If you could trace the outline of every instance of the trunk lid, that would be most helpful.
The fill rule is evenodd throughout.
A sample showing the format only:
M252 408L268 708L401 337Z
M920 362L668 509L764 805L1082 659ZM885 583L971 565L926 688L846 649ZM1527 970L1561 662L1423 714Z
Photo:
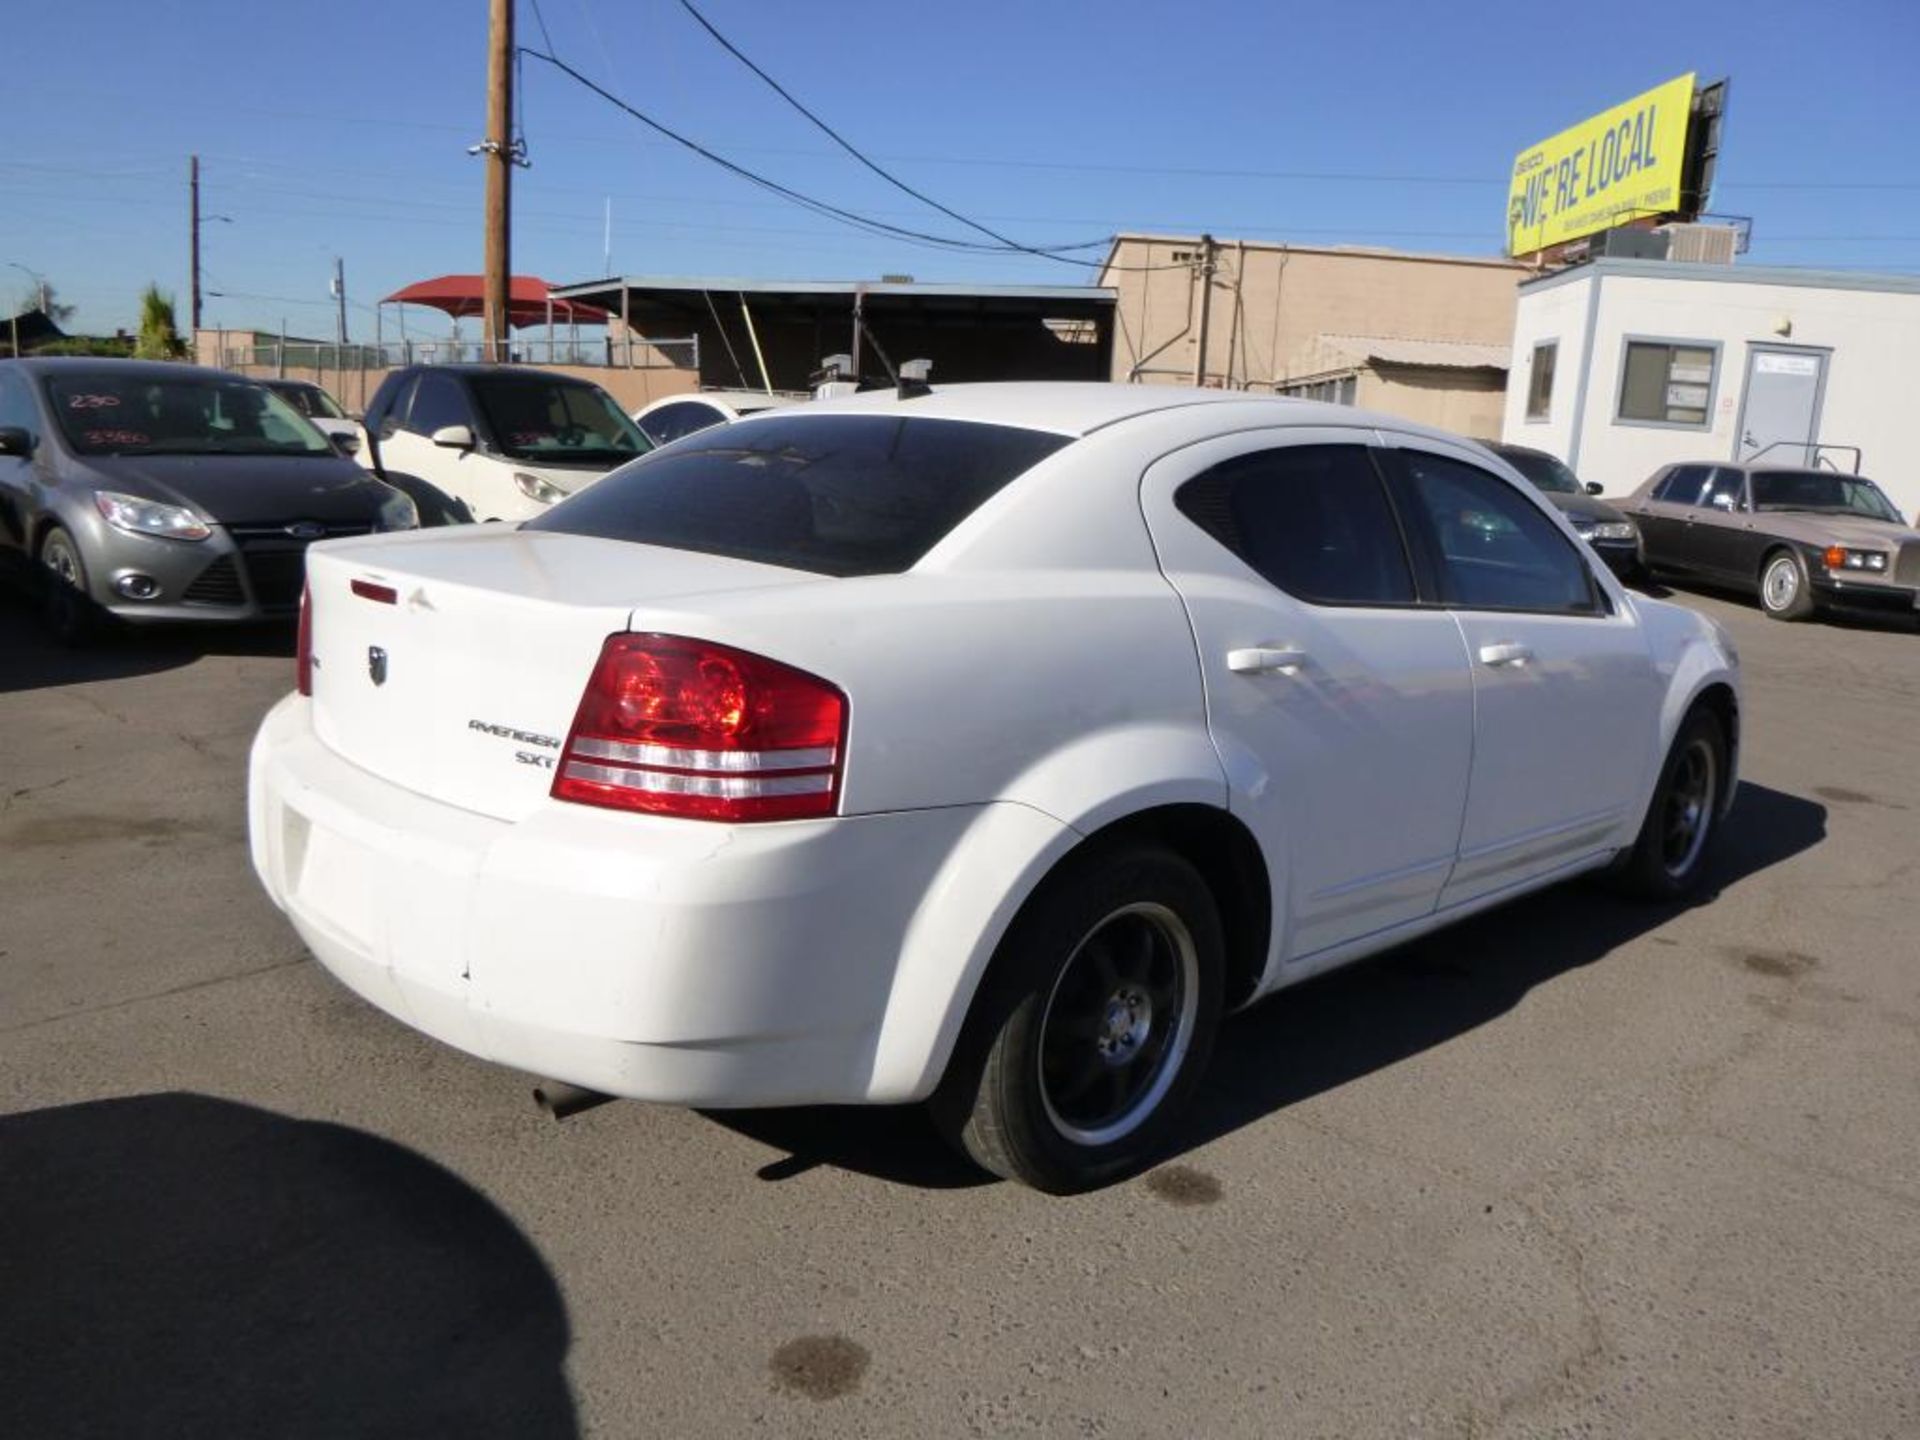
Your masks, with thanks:
M594 538L484 526L319 544L309 551L314 726L324 744L365 770L417 793L497 819L519 820L546 799L554 765L605 637L628 628L633 607L707 594L823 582L815 575L722 557Z

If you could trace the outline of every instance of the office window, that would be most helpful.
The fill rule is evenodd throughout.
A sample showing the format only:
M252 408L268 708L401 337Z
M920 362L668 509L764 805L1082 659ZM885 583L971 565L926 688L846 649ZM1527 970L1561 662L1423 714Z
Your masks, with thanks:
M1616 418L1620 421L1707 428L1718 349L1709 345L1629 340L1626 345Z
M1549 418L1557 352L1557 341L1536 343L1533 349L1525 419L1543 421Z

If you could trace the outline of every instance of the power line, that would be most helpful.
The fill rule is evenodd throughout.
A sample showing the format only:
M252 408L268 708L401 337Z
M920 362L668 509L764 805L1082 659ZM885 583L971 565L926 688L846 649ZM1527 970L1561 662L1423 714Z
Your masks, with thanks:
M904 181L868 156L790 92L735 45L689 0L679 0L682 6L711 38L856 161L895 188L948 217L1012 249L1044 258L1058 260L1064 258L1054 249L1025 245L951 208ZM1111 236L1088 244L1057 247L1058 250L1095 248L1111 243ZM1087 264L1092 262L1075 260L1068 263Z
M809 196L727 159L626 102L555 55L529 50L527 54L548 64L657 133L740 178L815 212L869 231L937 248L972 252L1005 253L1005 245L989 245L926 232L881 221Z
M1071 258L1055 251L1112 243L1110 239L1072 246L1026 248L978 242L930 233L878 220L805 194L736 163L675 130L620 98L557 56L530 50L525 53L551 66L660 135L742 179L824 217L835 219L867 232L933 248L979 255L1033 254L1093 270L1104 268L1101 262ZM1114 269L1188 269L1186 262L1160 266L1118 267Z

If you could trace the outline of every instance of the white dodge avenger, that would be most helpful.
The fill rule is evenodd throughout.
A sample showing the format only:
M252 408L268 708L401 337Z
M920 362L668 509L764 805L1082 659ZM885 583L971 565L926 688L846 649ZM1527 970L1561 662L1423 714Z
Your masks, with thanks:
M1656 898L1694 888L1736 783L1738 660L1719 628L1692 612L1626 592L1532 487L1477 445L1346 407L1173 388L1027 384L956 387L795 407L698 434L632 463L529 524L336 540L311 549L295 693L269 713L251 752L251 852L262 881L323 965L362 996L417 1029L476 1055L608 1094L708 1107L929 1101L935 1118L982 1166L1053 1191L1098 1185L1149 1160L1195 1089L1223 1012L1518 895L1594 870Z

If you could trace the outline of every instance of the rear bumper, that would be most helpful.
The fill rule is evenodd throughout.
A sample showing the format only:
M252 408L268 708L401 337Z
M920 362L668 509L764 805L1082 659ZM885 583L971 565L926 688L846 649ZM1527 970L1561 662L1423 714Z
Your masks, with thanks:
M500 821L428 799L364 772L320 743L311 729L309 702L290 695L268 715L252 748L249 803L253 863L264 885L324 967L361 996L417 1030L484 1059L619 1095L709 1107L920 1099L926 1084L885 1077L933 1073L933 1056L877 1068L882 1025L901 1008L900 965L918 911L985 806L749 826L665 820L550 802L519 822ZM951 994L910 997L939 1009Z

